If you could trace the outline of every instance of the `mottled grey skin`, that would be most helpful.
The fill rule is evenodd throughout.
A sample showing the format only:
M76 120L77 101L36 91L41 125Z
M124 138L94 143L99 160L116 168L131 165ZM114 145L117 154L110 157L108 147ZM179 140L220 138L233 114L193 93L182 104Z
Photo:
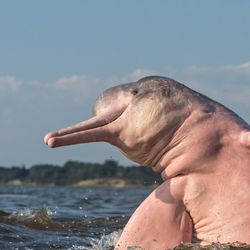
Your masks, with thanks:
M153 170L161 173L164 183L153 191L138 208L129 220L115 249L125 249L129 246L137 245L149 250L166 249L177 245L182 242L198 242L203 245L218 241L222 243L239 241L250 243L250 128L248 124L230 110L225 107L173 80L167 78L154 76L141 79L137 82L118 86L105 91L97 101L94 107L94 117L76 125L47 134L44 142L51 147L98 141L105 141L116 146L130 159L140 164L151 167Z

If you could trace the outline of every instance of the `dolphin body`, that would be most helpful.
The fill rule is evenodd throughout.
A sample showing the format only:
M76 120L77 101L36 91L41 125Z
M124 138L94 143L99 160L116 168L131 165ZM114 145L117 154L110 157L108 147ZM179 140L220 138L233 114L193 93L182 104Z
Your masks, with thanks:
M126 249L130 246L139 246L146 249L164 249L173 247L183 242L197 242L203 245L219 242L224 243L236 241L250 243L250 126L236 114L222 105L210 99L171 79L157 76L150 76L133 83L120 85L107 90L99 97L94 106L93 117L78 124L49 133L44 138L45 143L50 147L56 147L81 143L104 141L110 143L119 148L126 157L142 165L151 167L155 171L160 172L164 182L158 187L144 200L131 217L124 230L115 248L121 250Z

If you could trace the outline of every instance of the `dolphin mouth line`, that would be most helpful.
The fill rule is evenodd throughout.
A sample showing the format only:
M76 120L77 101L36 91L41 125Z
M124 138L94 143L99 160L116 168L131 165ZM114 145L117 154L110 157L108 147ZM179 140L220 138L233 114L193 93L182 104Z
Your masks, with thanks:
M104 140L105 136L108 132L111 133L107 127L111 123L117 120L124 113L127 108L127 106L123 108L106 114L97 115L85 121L80 122L74 125L61 129L57 131L48 133L44 139L45 144L52 148L57 147L82 143L87 142L101 141Z
M115 111L109 118L109 116L108 114L108 118L105 118L106 115L101 115L104 116L103 121L104 121L103 125L97 126L92 128L95 128L107 125L115 121L120 117L121 117L123 113L124 113L127 108L126 106L125 108L121 109L121 111L116 113Z

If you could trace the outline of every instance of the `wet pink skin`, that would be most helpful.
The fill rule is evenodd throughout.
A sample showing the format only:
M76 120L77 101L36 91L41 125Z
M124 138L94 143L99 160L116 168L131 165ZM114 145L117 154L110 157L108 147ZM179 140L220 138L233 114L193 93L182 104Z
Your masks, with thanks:
M248 124L229 109L173 80L162 77L146 77L137 82L118 86L105 91L96 102L94 109L94 117L78 124L47 134L44 140L49 147L56 147L81 143L104 141L110 143L119 148L126 157L142 165L148 166L160 173L165 181L158 187L144 200L131 217L123 231L115 249L123 250L130 246L139 246L145 249L164 249L173 247L183 242L198 242L203 245L218 242L224 243L238 241L250 244L250 128Z

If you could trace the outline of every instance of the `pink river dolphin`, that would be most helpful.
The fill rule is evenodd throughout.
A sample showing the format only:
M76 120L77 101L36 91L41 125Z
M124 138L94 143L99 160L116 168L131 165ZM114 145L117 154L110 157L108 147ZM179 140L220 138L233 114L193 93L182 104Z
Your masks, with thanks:
M48 133L43 140L50 147L56 147L75 144L102 141L107 142L119 148L126 157L142 165L151 167L155 171L161 173L164 182L158 187L144 200L131 217L124 229L115 249L120 250L126 249L131 246L138 246L148 250L161 250L173 247L183 242L195 242L204 245L214 242L238 242L250 243L250 126L236 114L224 106L210 99L171 79L157 76L150 76L136 82L121 85L108 89L99 97L94 106L92 118L72 126Z

